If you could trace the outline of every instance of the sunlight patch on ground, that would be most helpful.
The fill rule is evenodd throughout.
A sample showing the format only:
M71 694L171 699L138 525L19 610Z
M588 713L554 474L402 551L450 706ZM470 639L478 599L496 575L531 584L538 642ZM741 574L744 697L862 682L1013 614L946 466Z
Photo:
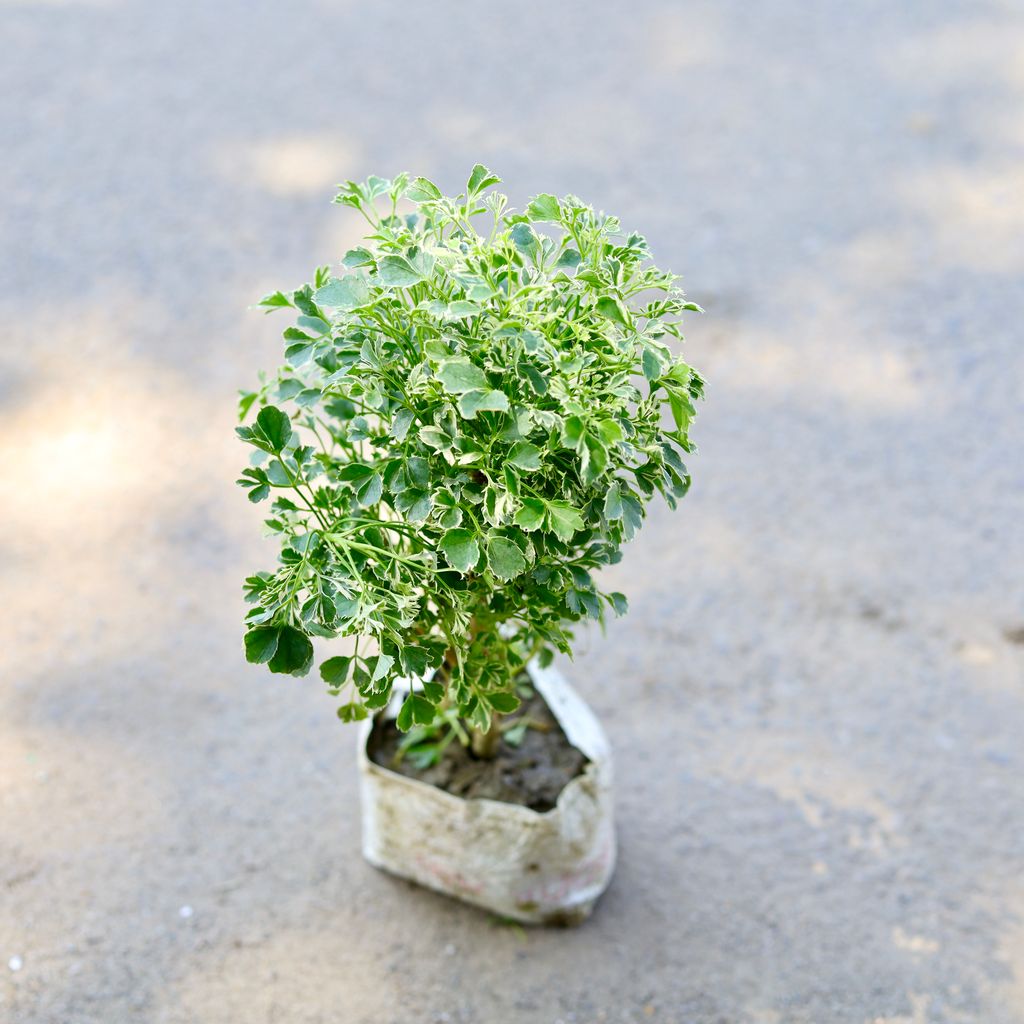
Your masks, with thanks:
M645 30L648 34L648 47L644 57L655 70L667 74L682 72L690 68L708 65L719 59L721 51L720 30L709 23L710 13L705 9L694 15L690 10L682 11L670 7L659 10L646 20Z
M893 944L899 949L919 955L930 955L939 951L941 945L938 941L919 935L909 933L897 925L893 930L892 935Z
M729 375L729 388L797 398L803 396L818 400L834 400L858 411L880 413L901 412L921 408L924 398L907 357L893 347L880 347L877 338L858 347L856 339L842 340L842 325L836 324L831 328L822 324L817 342L780 338L778 334L748 328L737 341L728 366L719 368Z
M742 751L733 748L707 752L709 769L732 782L751 785L768 790L781 800L794 805L812 829L837 828L844 832L848 847L878 853L907 845L901 831L900 816L877 794L883 787L870 781L859 768L826 743L808 739L765 735L746 739Z
M874 282L882 282L889 288L911 279L919 269L908 241L891 229L864 232L858 235L837 253L836 268L842 271L844 279L857 281L862 285L870 286Z
M871 1018L868 1024L928 1024L928 1010L931 999L929 995L910 992L908 996L911 1007L911 1015L888 1016Z
M296 135L246 144L235 141L219 150L215 158L216 168L226 179L237 182L253 180L273 194L288 197L324 196L325 204L336 192L336 185L358 173L358 149L354 144L332 132L320 134Z
M142 364L106 358L101 369L92 358L77 356L70 345L66 353L34 367L32 393L8 417L8 429L0 443L0 457L7 470L0 482L0 492L8 518L18 527L20 538L58 545L70 537L108 539L159 491L174 491L172 477L181 474L194 456L195 432L209 429L210 412L186 384L165 367L149 371ZM104 329L104 324L82 318L73 334Z
M980 271L1003 272L1024 270L1024 172L1019 165L997 169L978 169L953 163L918 173L903 181L898 190L907 204L929 218L936 245L934 253L939 264Z
M134 357L121 327L98 312L60 318L69 327L53 331L48 349L41 349L14 329L6 336L14 351L26 353L25 379L6 415L6 429L0 439L0 499L7 529L0 543L7 571L0 575L0 600L18 606L17 643L0 648L0 663L14 671L30 657L37 668L66 661L68 651L111 654L133 644L132 632L171 602L181 602L194 583L189 574L217 571L218 544L251 508L231 484L246 459L233 438L231 408L215 408L171 368ZM185 543L189 544L188 572L179 559Z
M946 21L934 29L914 34L894 44L888 54L888 66L894 77L913 79L918 86L924 84L938 90L952 83L975 84L980 80L994 80L1005 87L1024 89L1024 23L1015 25L1005 18L982 16L969 21Z
M953 654L961 663L972 688L982 693L1003 696L1015 701L1024 701L1024 693L1021 689L1020 655L997 640L991 643L968 640L953 644Z

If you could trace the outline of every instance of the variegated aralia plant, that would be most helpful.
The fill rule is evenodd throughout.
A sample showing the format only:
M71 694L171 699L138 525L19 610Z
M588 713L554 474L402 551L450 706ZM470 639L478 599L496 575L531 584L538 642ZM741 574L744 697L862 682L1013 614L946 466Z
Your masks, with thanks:
M501 180L478 164L461 195L447 198L430 180L407 176L345 183L335 201L359 211L370 227L364 244L348 252L337 269L319 268L311 285L266 296L259 305L297 314L285 332L285 364L241 399L239 436L256 450L240 481L253 503L273 498L267 526L281 542L280 565L247 579L246 656L278 673L306 675L315 659L311 638L355 637L353 653L330 657L319 666L343 720L358 720L387 703L396 678L414 681L398 715L399 729L446 723L484 755L494 750L497 717L516 709L516 682L529 659L570 651L573 623L626 610L624 595L602 592L591 573L620 559L620 547L640 528L648 501L658 492L674 507L691 483L682 455L694 451L688 433L704 381L665 342L680 339L679 316L698 307L686 301L671 275L652 266L646 240L571 196L538 195L518 214L493 187Z

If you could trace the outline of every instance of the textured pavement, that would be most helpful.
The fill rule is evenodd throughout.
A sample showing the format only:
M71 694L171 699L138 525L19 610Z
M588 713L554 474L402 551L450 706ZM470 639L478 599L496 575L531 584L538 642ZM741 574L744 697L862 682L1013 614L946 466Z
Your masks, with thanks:
M1024 1012L1024 13L1012 2L463 3L0 1L0 1021L16 1024L637 1024L1022 1024ZM515 204L540 191L575 192L640 230L708 312L690 325L687 355L709 378L692 494L675 515L660 507L610 576L633 609L562 667L603 718L617 753L621 866L594 919L578 931L522 931L373 871L359 859L354 744L317 680L277 679L242 662L240 578L273 557L234 478L246 455L232 436L234 391L278 359L280 321L245 310L256 297L337 258L360 232L355 216L328 204L336 180L408 169L456 190L477 159L501 172Z

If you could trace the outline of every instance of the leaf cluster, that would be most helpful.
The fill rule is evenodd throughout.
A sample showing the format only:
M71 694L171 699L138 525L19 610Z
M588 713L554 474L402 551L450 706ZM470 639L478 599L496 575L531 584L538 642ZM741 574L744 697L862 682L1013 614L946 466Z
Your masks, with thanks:
M253 502L271 501L267 528L281 541L278 567L247 579L246 656L278 673L305 675L314 661L312 638L356 637L353 654L328 658L319 668L346 721L386 705L396 678L417 679L397 721L403 730L454 714L477 729L516 707L515 680L530 657L571 652L573 624L626 610L624 595L604 592L593 577L639 529L654 494L675 505L691 485L684 457L694 450L688 435L704 382L671 348L683 311L694 310L670 275L653 266L646 240L572 196L536 195L521 214L511 210L494 174L477 164L460 196L448 197L430 180L406 176L345 183L335 201L359 212L369 224L365 241L301 288L266 295L259 306L295 315L284 333L284 365L241 396L239 437L255 450L239 481Z

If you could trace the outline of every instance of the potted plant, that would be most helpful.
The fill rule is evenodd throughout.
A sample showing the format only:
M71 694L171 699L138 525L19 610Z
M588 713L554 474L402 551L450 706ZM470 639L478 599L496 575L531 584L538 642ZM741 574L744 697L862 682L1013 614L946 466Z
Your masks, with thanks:
M686 301L671 275L652 266L646 240L571 196L538 195L516 214L489 169L476 165L462 194L452 199L423 177L345 183L335 201L358 211L370 226L365 243L346 253L339 269L318 268L310 285L264 297L259 306L296 314L285 333L285 364L241 397L239 436L256 450L240 480L252 502L272 499L267 527L280 541L279 566L247 579L246 657L277 673L304 676L314 663L313 638L354 637L354 643L319 666L343 722L362 721L363 851L373 863L522 921L574 920L584 916L609 880L614 860L608 749L598 722L550 665L555 651L571 655L574 624L625 612L626 597L601 590L593 571L619 560L621 547L641 527L649 499L660 493L673 508L691 484L683 456L693 450L688 434L704 381L670 349L682 312L700 308Z

